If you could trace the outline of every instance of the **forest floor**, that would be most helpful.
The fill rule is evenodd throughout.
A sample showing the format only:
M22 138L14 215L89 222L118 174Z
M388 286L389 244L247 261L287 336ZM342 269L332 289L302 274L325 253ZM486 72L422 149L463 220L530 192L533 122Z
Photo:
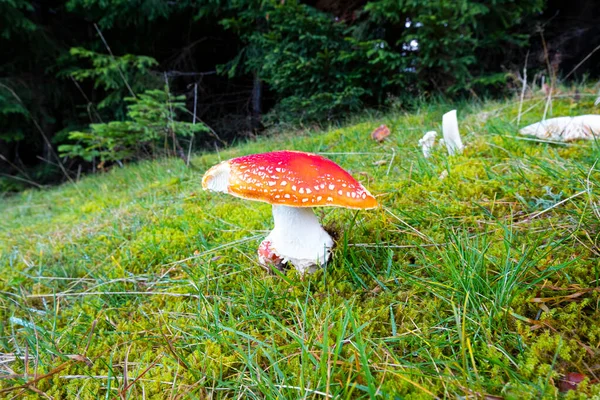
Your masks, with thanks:
M600 254L599 142L549 143L517 135L519 99L500 102L424 105L410 113L393 110L382 116L363 116L353 123L324 131L308 130L267 135L219 152L194 156L195 171L177 159L141 162L45 190L30 190L0 200L0 398L120 398L124 399L237 398L520 398L584 398L600 394ZM272 225L270 205L202 191L201 173L222 159L278 149L295 149L323 154L347 169L375 195L382 206L367 212L324 207L316 210L325 227L337 233L337 244L327 268L302 278L292 269L280 275L267 272L257 264L256 248ZM450 157L441 146L426 160L416 142L430 129L440 132L442 115L456 106L465 148L464 154ZM590 93L570 94L566 92L554 96L548 117L599 112ZM524 99L520 126L541 120L546 104L542 94ZM391 137L379 144L369 134L382 123L391 128Z

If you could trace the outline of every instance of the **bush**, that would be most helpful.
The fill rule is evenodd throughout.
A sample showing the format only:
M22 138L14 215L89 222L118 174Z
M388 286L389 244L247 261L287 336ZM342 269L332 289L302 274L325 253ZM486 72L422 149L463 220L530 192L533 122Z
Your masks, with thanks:
M281 99L273 111L277 120L311 120L335 118L346 112L360 110L368 100L381 101L389 90L394 90L401 85L405 77L398 73L401 65L401 55L393 51L384 40L371 38L362 34L358 26L351 26L336 20L333 16L294 1L273 1L256 12L264 18L264 26L258 28L254 25L248 27L245 34L248 46L245 50L245 71L256 71L260 77ZM224 20L225 26L238 28L245 23L238 19Z
M543 10L544 0L521 1L509 0L496 0L487 2L479 0L381 0L368 3L365 7L371 21L384 29L393 40L398 52L402 54L403 70L414 70L417 77L416 82L420 91L433 88L453 93L503 84L506 80L506 72L509 66L502 63L514 61L515 57L508 56L526 45L534 25L530 22Z
M183 137L191 137L197 133L209 131L203 123L194 124L175 120L176 114L185 111L184 95L174 97L166 90L149 90L134 98L125 98L129 103L127 114L129 120L95 124L91 124L88 132L75 131L69 134L69 138L75 144L64 144L58 147L62 156L73 157L80 157L87 161L98 160L102 162L120 162L163 153L173 153L182 154L178 138Z

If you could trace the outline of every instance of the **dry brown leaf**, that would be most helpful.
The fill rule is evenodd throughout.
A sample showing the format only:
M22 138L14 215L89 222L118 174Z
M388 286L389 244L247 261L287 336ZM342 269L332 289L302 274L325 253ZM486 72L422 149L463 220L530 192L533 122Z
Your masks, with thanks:
M389 128L384 124L382 124L371 133L371 138L379 142L381 142L387 138L390 134L391 133Z
M565 377L559 380L558 385L559 391L564 392L571 390L575 390L577 387L586 377L585 375L580 373L574 372L570 372L565 375Z

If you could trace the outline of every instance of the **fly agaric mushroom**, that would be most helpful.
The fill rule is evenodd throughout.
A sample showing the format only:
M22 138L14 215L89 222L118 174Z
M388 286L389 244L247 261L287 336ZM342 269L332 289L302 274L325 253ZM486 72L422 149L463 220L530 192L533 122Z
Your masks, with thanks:
M250 155L228 160L215 165L206 172L202 181L203 189L218 192L224 192L240 198L265 202L273 205L274 228L259 246L258 253L260 265L280 268L285 262L291 262L300 273L313 272L328 261L333 242L329 234L323 229L311 208L315 207L330 206L357 209L369 209L377 207L377 201L367 190L346 171L330 160L316 154L294 151L277 151L273 152Z

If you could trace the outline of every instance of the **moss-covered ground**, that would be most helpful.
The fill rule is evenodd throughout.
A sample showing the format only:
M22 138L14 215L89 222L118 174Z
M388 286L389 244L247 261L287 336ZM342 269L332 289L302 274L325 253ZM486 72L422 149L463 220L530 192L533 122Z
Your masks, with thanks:
M431 158L425 160L416 142L428 129L440 131L442 114L451 108L445 104L423 106L409 113L391 111L383 116L366 116L341 128L273 134L217 153L195 156L191 170L178 159L146 162L87 177L76 183L0 199L0 398L167 399L196 398L484 398L584 398L600 394L600 285L599 143L554 144L531 140L516 135L519 100L506 101L456 105L466 149L462 155L450 157L439 147ZM325 226L338 235L333 260L325 269L302 279L293 269L283 275L266 272L257 263L256 248L272 224L270 206L201 190L201 173L221 159L277 149L293 149L321 153L352 172L380 200L380 209L359 212L326 207L317 211ZM548 116L597 113L592 96L563 94L554 98ZM525 99L520 126L541 120L546 101L538 97ZM559 392L564 375L576 372L587 377L574 391ZM381 144L372 140L369 133L383 122L391 128L392 135Z

